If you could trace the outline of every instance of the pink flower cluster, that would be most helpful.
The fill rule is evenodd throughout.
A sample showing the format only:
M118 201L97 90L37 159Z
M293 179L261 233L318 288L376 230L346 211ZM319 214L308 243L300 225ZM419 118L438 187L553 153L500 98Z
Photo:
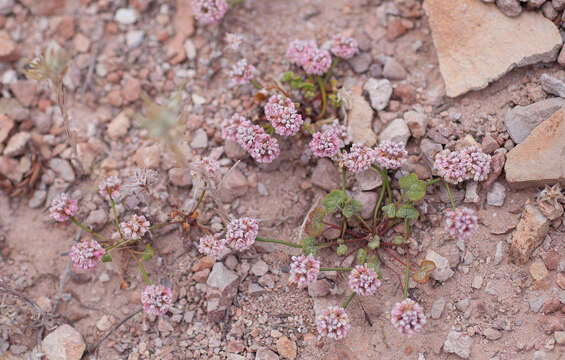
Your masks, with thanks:
M126 222L120 222L120 230L125 239L129 239L136 240L141 239L148 230L150 226L150 222L143 215L139 216L134 214L130 220Z
M226 245L226 239L220 237L220 234L215 234L213 235L208 235L201 237L198 248L199 252L210 257L217 258Z
M350 171L356 173L362 172L370 167L377 160L378 154L375 150L369 147L359 143L356 143L351 146L349 153L343 153L343 163L346 168Z
M359 50L357 41L355 39L341 35L335 35L333 38L333 42L331 50L332 53L339 58L348 59L354 56Z
M270 97L264 108L265 115L268 121L270 121L274 128L277 134L285 136L293 136L299 131L303 121L302 116L298 114L292 101L288 97L278 94Z
M478 219L473 210L466 208L460 208L453 210L447 210L445 216L446 216L445 229L451 236L463 240L469 237L471 233L475 230L478 225Z
M71 250L69 255L73 264L77 269L88 270L95 268L97 264L101 261L102 256L106 253L106 250L96 241L92 239L87 239L72 246Z
M316 320L317 330L320 336L327 337L331 339L338 340L343 339L346 335L350 327L348 315L342 307L331 306L321 312Z
M323 132L317 132L313 134L312 139L309 144L310 148L315 156L320 157L327 157L331 158L337 154L340 148L340 140L336 134L332 131L328 130Z
M391 312L391 323L400 333L410 335L414 334L420 330L426 322L426 318L422 307L414 301L410 299L405 299L404 301L396 303Z
M437 154L435 158L434 169L440 177L441 177L447 182L455 184L468 180L481 181L485 180L490 172L490 165L491 159L490 155L484 153L474 147L470 147L459 151L451 151L447 149Z
M343 125L339 124L337 119L331 124L327 125L327 124L322 126L322 132L330 131L334 133L338 137L339 141L339 147L340 149L351 143L352 139L350 134L347 128Z
M193 0L192 5L193 10L195 18L200 22L204 24L213 24L217 23L222 19L226 12L228 8L228 3L224 0Z
M239 251L244 251L251 247L254 243L257 236L259 227L257 222L254 218L244 217L243 218L235 219L230 222L227 227L226 236L226 241L229 246Z
M313 282L316 281L320 270L320 262L314 258L312 254L307 255L293 256L291 265L290 270L289 283L296 286L300 288L304 287Z
M242 59L235 64L234 65L230 73L233 82L237 84L247 84L254 76L256 69L253 65L249 65L246 59Z
M143 306L144 311L148 314L156 316L160 316L166 313L172 304L173 299L173 295L172 290L161 285L148 285L144 290L141 297L141 301Z
M68 220L76 214L78 210L77 200L71 199L69 195L63 192L54 198L49 209L50 215L51 218L58 222L64 222Z
M303 66L306 73L310 75L316 75L320 76L325 74L329 69L331 65L332 61L330 53L326 50L316 49L316 51L313 55Z
M119 199L120 195L121 187L122 182L120 178L116 176L110 176L100 183L99 188L99 193L104 197L109 200L111 199L115 200Z
M304 66L311 58L316 52L317 48L316 43L312 40L298 40L298 39L291 42L287 51L287 56L290 61L300 66Z
M266 134L262 127L253 124L248 120L238 114L234 114L231 118L224 120L222 127L222 137L236 142L249 152L252 157L258 162L263 163L271 163L280 153L280 148L277 140Z
M206 157L201 160L201 166L205 173L209 178L214 178L218 175L220 166L219 165L217 161L209 157Z
M381 284L374 269L370 268L366 265L358 265L354 267L349 276L349 285L352 290L359 295L363 295L365 296L372 295L376 293L377 289Z
M407 156L407 152L405 146L401 143L395 143L388 141L384 141L375 148L377 155L376 159L376 163L381 169L395 170L401 167Z

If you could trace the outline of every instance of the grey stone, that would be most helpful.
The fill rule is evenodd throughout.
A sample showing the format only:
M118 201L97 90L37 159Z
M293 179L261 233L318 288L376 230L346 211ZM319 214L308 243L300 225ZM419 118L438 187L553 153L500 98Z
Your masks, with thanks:
M196 58L197 52L196 48L192 40L188 39L187 39L184 44L185 51L189 60L193 60Z
M143 41L144 37L144 32L140 30L133 30L128 32L126 35L126 43L129 49L134 49L140 46Z
M321 188L327 191L330 191L334 189L339 188L340 184L340 177L341 175L339 169L334 165L332 161L324 158L319 159L313 171L311 179L312 184Z
M207 282L208 286L216 288L220 291L223 296L229 295L237 286L239 282L239 276L235 273L224 266L221 262L215 263L209 276Z
M419 138L424 136L426 132L427 123L427 119L426 115L415 111L408 111L402 115L413 137Z
M107 215L105 211L101 209L97 209L90 212L90 213L85 221L86 225L91 226L97 227L101 227L106 223L107 219Z
M225 176L222 187L220 190L220 196L221 200L225 203L230 203L236 198L245 194L248 190L249 185L247 179L238 168L232 170Z
M308 294L312 297L323 297L329 294L330 292L330 286L327 280L323 279L320 279L308 284Z
M363 87L364 90L368 92L370 100L371 106L374 110L380 111L386 108L392 95L393 89L391 84L389 80L385 79L377 79L371 78L366 81Z
M527 106L517 106L508 111L504 117L504 124L513 141L518 144L525 140L527 136L531 133L533 129L560 109L565 106L565 99L559 98L553 98L551 99L543 100Z
M478 189L478 183L476 182L467 182L466 185L465 195L464 202L467 203L478 203L480 200L480 198L477 191Z
M264 288L260 285L256 283L253 282L249 284L248 289L248 294L252 296L258 296L263 294L266 292Z
M256 276L262 276L266 274L268 272L269 268L267 264L264 261L260 260L259 259L251 268L251 272Z
M432 250L428 250L425 259L433 261L437 268L429 274L434 279L438 281L442 281L443 282L448 280L455 273L451 270L448 259L444 257Z
M541 350L538 350L534 352L533 356L533 360L545 360L547 359L547 355L545 351Z
M384 66L383 71L383 77L392 80L403 80L407 78L407 73L403 66L397 61L393 58L388 58Z
M36 190L33 194L28 203L29 208L37 208L41 206L42 206L45 201L47 194L48 193L44 190Z
M15 4L15 0L0 0L0 15L7 15L12 12L13 8Z
M565 9L565 0L552 0L552 4L555 9L555 10L560 11Z
M522 8L518 0L496 0L496 4L501 11L506 15L510 17L514 17L518 16L522 12Z
M468 309L470 305L470 301L469 298L464 298L466 299L459 300L459 301L455 303L455 306L458 311L464 312Z
M565 99L565 82L557 78L547 74L542 74L540 78L542 86L542 88L546 93L558 96Z
M427 162L429 166L432 166L435 160L435 155L439 152L443 150L443 149L442 145L432 141L426 138L425 138L421 140L420 147L422 154L423 152L424 157Z
M72 327L66 324L60 326L44 338L41 344L41 349L48 360L80 360L86 347L85 343L80 333Z
M545 303L545 299L544 297L536 296L529 300L529 304L532 311L536 313L538 313L541 309L544 303Z
M372 62L372 59L370 54L365 52L362 52L355 56L349 60L349 63L355 72L359 74L367 71Z
M502 337L502 333L498 330L491 328L487 328L484 332L483 334L487 339L492 341L500 339Z
M460 332L459 332L453 330L448 333L447 339L444 341L443 349L446 353L450 353L455 354L460 357L464 359L468 359L471 353L471 349L473 342L472 338Z
M499 182L495 182L488 191L487 194L487 201L488 205L500 207L504 204L506 194L506 190L505 186L501 183Z
M16 156L21 155L25 152L26 146L31 138L31 133L23 131L17 133L11 137L8 141L3 153L6 156L12 157Z
M495 254L493 263L495 264L493 265L499 265L502 261L504 257L505 251L504 245L502 241L499 241L496 246Z
M359 186L360 190L365 191L373 190L382 185L382 177L375 169L371 168L364 171L355 174L355 177Z
M377 138L376 134L372 130L373 111L370 105L363 96L352 94L350 97L349 102L351 106L348 115L348 129L353 143L361 143L367 146L372 146L376 144Z
M446 300L442 297L433 302L431 310L431 315L432 319L436 319L436 320L440 318L442 314L446 304Z
M364 219L368 219L372 217L374 209L376 205L377 199L377 192L358 192L353 194L353 198L361 203L361 209L359 215Z
M206 147L208 143L208 138L205 130L203 129L198 129L194 134L194 135L190 144L191 148L197 149L201 149Z
M125 25L129 25L134 24L137 20L138 15L137 11L133 8L121 8L116 11L114 18L118 23Z
M279 360L279 356L268 348L259 348L256 353L255 360Z
M73 182L75 179L75 174L73 169L68 160L66 160L59 158L53 158L49 160L49 166L57 175L63 179L68 182Z
M397 143L401 143L405 146L410 136L410 131L404 120L405 119L398 118L389 123L381 132L379 135L379 143L386 140Z

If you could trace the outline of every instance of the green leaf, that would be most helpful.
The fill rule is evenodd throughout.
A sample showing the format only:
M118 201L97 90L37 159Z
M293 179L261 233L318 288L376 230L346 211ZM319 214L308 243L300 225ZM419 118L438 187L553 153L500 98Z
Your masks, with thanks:
M407 199L411 201L419 201L425 196L426 192L427 184L425 181L419 180L416 174L412 173L399 179L399 185Z
M429 273L436 269L436 266L434 262L429 260L424 260L420 265L420 269L412 275L412 279L417 282L421 284L422 284L426 283L429 279Z
M347 218L349 218L353 216L353 215L361 210L361 204L359 201L352 199L348 199L341 210L342 214Z
M339 190L334 190L324 198L322 202L328 212L331 213L336 211L341 208L343 203L347 200L347 197L343 191Z
M312 237L316 237L321 235L323 231L323 221L325 217L326 213L325 209L322 207L317 207L311 211L306 222L305 227L305 233Z
M112 262L112 258L110 254L108 253L106 253L102 256L101 261L104 262Z
M393 243L396 245L402 245L403 243L403 237L401 236L397 236L393 239Z
M316 239L313 237L309 236L309 237L304 238L301 243L304 254L308 255L309 254L316 255L318 249L316 245Z
M375 235L372 241L368 243L368 245L369 249L373 250L379 248L380 246L380 237L377 235Z
M295 80L295 76L293 72L292 71L288 71L283 74L282 79L283 82L289 82Z
M386 216L390 218L394 218L396 215L396 210L394 204L389 204L387 205L382 207L382 209Z
M147 261L151 259L154 255L154 250L151 246L150 244L147 244L142 256L142 260L145 261Z
M348 249L346 245L344 244L342 244L337 247L337 252L336 250L337 255L338 255L342 256L346 254Z
M419 211L411 204L404 204L399 207L399 208L396 213L397 218L411 219L415 219L414 220L418 219L419 215Z
M364 263L367 256L367 252L363 249L359 249L357 253L357 259L360 264Z

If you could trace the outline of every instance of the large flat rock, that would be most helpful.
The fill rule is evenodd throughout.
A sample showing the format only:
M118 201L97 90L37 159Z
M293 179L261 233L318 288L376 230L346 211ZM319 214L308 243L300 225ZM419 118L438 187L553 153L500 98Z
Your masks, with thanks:
M506 177L507 182L515 188L533 185L555 184L557 181L565 185L565 108L562 108L535 128L524 141L511 150L507 155L507 160L505 165Z
M511 18L503 14L495 5L476 0L425 0L424 7L427 15L439 61L440 71L445 82L447 96L456 97L469 91L485 88L489 83L498 79L514 68L541 62L553 62L556 58L562 42L558 29L553 23L538 12L524 12L520 16Z

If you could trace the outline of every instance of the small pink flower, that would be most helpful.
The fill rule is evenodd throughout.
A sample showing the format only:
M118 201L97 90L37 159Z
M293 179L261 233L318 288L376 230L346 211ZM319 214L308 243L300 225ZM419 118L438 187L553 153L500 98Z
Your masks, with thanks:
M267 134L261 134L255 138L255 143L253 147L249 152L252 157L259 163L271 163L274 159L278 157L280 153L280 149L278 141Z
M254 76L256 69L253 65L248 65L247 61L246 59L242 59L236 63L232 68L230 75L234 83L239 84L247 84Z
M333 124L327 125L323 125L322 128L323 131L332 131L338 137L339 141L339 147L340 149L344 147L345 146L350 144L352 139L350 134L347 128L343 125L339 124L338 120L334 120Z
M68 220L76 214L78 210L77 200L71 199L69 195L63 192L53 199L51 206L49 210L51 218L58 222L64 222Z
M343 339L346 335L350 327L348 315L342 307L331 306L321 312L316 320L317 330L320 337L327 337L331 339L338 340Z
M373 149L360 143L356 143L351 146L349 153L344 153L343 158L343 162L345 167L350 171L356 173L361 172L369 168L376 160L377 156L377 152Z
M222 19L226 12L228 8L228 3L224 0L193 0L192 5L193 10L195 18L200 22L204 24L213 24L217 23Z
M246 123L242 123L239 127L237 131L237 142L245 149L250 153L254 147L259 136L266 135L264 130L261 126L257 125L248 122Z
M332 53L339 58L348 59L352 57L359 51L357 42L355 39L341 35L335 35L333 38L333 42L331 50Z
M490 172L491 155L486 154L474 147L469 147L461 151L470 159L467 166L467 170L468 178L473 180L477 182L486 180L487 177Z
M130 221L120 223L120 228L121 232L125 239L129 239L136 240L141 239L148 230L150 226L150 222L143 215L139 216L134 214Z
M323 75L329 70L332 61L329 52L325 50L317 49L316 53L303 65L303 67L306 73L312 75L319 75L317 76Z
M376 147L377 156L376 161L378 166L384 169L395 170L401 167L407 156L407 152L405 146L400 143L395 143L388 141L383 141L380 145Z
M318 132L313 134L311 142L309 144L310 148L315 156L320 157L333 157L339 150L340 141L338 137L332 130L327 130L322 133Z
M206 174L209 178L214 178L218 175L220 167L218 162L210 157L206 157L201 160L201 165Z
M107 251L96 241L92 239L87 239L72 246L71 250L69 255L73 264L77 269L90 270L96 267L96 265L100 262L102 257Z
M298 287L302 288L315 281L316 281L320 270L320 262L314 258L312 254L307 255L293 256L291 265L290 270L289 283Z
M109 200L110 198L114 200L119 199L120 195L121 185L122 183L120 178L116 176L110 176L103 181L99 186L99 193L104 197Z
M349 285L352 290L359 295L372 295L376 293L377 289L381 284L374 269L370 268L366 265L358 265L354 267L349 276Z
M254 243L257 236L259 227L257 222L254 218L244 217L243 218L235 219L230 222L227 227L226 236L226 240L228 245L233 248L239 251L244 251L251 247Z
M232 117L224 120L222 124L222 139L228 139L232 141L237 142L238 141L237 136L239 127L242 126L246 127L251 126L251 123L244 117L236 113Z
M446 217L445 230L453 237L460 239L464 239L468 238L473 231L477 228L478 224L478 219L473 210L466 208L458 208L454 210L448 210L445 215Z
M216 234L212 235L207 235L200 238L200 242L198 248L199 252L210 257L217 258L226 245L226 239L220 238L220 234Z
M464 181L468 178L467 170L470 165L470 158L466 154L456 151L451 151L447 149L436 155L434 163L434 169L440 177L441 177L447 182L453 184L457 184Z
M310 40L295 40L291 42L287 51L287 56L290 61L300 66L305 65L312 57L316 53L317 47L314 41Z
M423 326L426 322L426 318L422 307L417 303L410 299L405 299L404 301L396 303L391 312L391 323L400 333L404 334L411 335L421 330Z
M272 95L269 99L264 109L267 120L271 122L277 134L285 136L293 136L299 131L303 121L302 116L296 112L295 106L289 98L282 95Z
M166 313L172 304L173 298L173 294L171 288L166 288L161 285L148 285L144 290L141 297L141 301L143 306L144 311L149 315L160 316Z

